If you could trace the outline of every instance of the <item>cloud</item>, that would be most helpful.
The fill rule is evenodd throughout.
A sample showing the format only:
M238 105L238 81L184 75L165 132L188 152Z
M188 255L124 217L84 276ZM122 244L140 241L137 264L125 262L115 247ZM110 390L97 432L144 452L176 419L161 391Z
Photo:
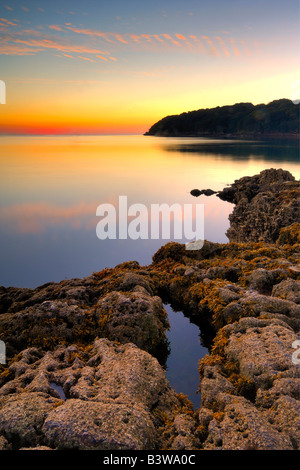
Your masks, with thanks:
M87 57L79 56L77 57L79 58L87 61L94 62L96 62L92 59Z
M158 52L169 51L172 46L183 52L187 51L195 53L208 54L218 57L240 56L242 53L249 56L251 53L245 41L239 40L241 52L234 39L227 36L216 36L212 39L206 35L200 36L177 32L172 35L168 33L155 34L143 33L138 34L113 32L74 26L70 22L62 24L49 24L48 28L54 34L46 34L37 27L21 31L16 28L10 28L10 26L17 26L17 24L4 18L0 18L1 31L9 30L9 36L4 37L0 49L0 54L14 55L33 54L44 51L52 51L62 57L70 58L77 55L79 59L98 63L100 58L102 62L117 61L115 55L120 49L120 45L127 50L154 51ZM111 50L106 50L103 46L104 42L111 45Z
M44 49L38 48L31 48L20 46L16 46L15 44L1 43L0 41L0 55L34 55L38 52L42 51Z
M208 37L206 36L202 36L203 39L205 39L207 43L210 48L210 52L215 56L219 56L219 53L214 45L213 41Z
M128 44L128 41L125 40L122 35L114 33L115 38L122 43L127 44Z
M54 49L61 52L75 52L79 53L98 54L105 54L107 53L98 49L91 48L84 45L73 45L60 43L60 42L45 38L37 40L35 39L27 39L29 40L14 38L14 42L18 44L23 44L28 46L35 47L41 49Z
M76 79L70 80L62 80L58 79L42 78L38 77L34 78L22 78L16 77L11 79L14 83L23 84L35 84L48 85L65 84L86 85L101 84L106 83L102 80L84 80L80 79L74 80ZM71 57L73 56L69 56L67 57Z
M66 23L67 27L67 29L72 31L73 32L78 34L87 35L91 37L100 37L107 41L108 42L113 43L114 41L109 37L110 33L99 31L87 29L83 29L77 28L73 26L68 26L72 24L70 23Z
M194 41L197 46L201 51L201 52L205 52L205 49L203 45L202 41L200 41L198 37L194 35L190 35L189 37Z
M7 5L4 5L4 9L5 8L10 11L13 11L13 8Z
M177 46L181 46L181 44L177 41L172 38L169 34L163 34L161 35L172 42L170 43L172 43Z
M60 26L56 25L49 25L48 28L52 30L60 31L64 31L63 30Z
M238 57L239 55L240 57L240 52L237 47L235 43L235 40L232 38L230 38L230 42L232 46L234 54Z
M224 53L226 57L230 57L230 53L227 48L225 43L221 37L216 37L217 41L218 40L223 52L224 52Z
M29 12L29 8L28 8L25 6L21 6L21 9L26 12Z
M105 57L98 55L97 56L97 57L105 61L107 61L109 60Z
M4 18L0 18L0 21L6 24L6 25L10 25L15 26L18 24L16 23L14 23Z

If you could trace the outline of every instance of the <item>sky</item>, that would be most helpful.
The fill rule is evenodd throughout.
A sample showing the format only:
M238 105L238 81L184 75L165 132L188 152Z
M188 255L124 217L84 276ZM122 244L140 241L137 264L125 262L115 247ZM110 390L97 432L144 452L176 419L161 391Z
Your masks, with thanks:
M299 0L208 0L170 0L145 2L140 0L39 0L0 0L0 78L6 85L5 101L0 95L0 134L140 134L145 132L158 120L165 116L198 109L234 104L239 102L264 103L283 98L295 100L300 98L299 25Z

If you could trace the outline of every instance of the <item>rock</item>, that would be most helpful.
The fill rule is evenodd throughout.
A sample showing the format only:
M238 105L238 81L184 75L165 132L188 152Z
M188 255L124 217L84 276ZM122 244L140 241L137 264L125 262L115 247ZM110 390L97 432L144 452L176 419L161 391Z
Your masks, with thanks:
M114 292L109 293L99 301L96 307L95 312L98 318L98 322L102 327L102 335L108 338L122 343L133 342L143 349L157 356L159 351L167 341L165 331L169 326L167 315L160 297L156 296L150 296L136 291L130 294L126 293Z
M300 206L299 202L300 190L300 183L287 171L280 169L269 169L263 171L259 174L251 177L244 177L236 180L230 188L226 188L217 194L220 199L230 202L235 204L235 208L229 217L230 223L230 227L227 232L228 240L237 242L262 241L274 243L278 239L281 229L289 226L295 222L300 220ZM280 240L281 244L283 240L283 234Z
M231 222L232 241L223 245L205 240L200 250L188 250L185 244L169 242L155 253L152 264L143 267L133 260L84 278L45 284L35 289L8 288L0 287L0 338L6 345L7 363L0 366L0 449L108 449L136 450L253 449L288 450L300 448L299 421L299 377L295 357L300 328L300 224L296 222L299 185L287 171L270 169L254 176L242 178L217 195L235 204ZM169 325L163 302L182 312L201 328L201 343L211 351L199 363L201 406L196 413L187 399L175 393L165 376L166 330ZM201 194L209 195L210 190L201 190Z
M272 292L272 296L277 297L284 299L289 300L297 304L300 304L300 281L292 279L287 279L282 281L273 287Z
M288 325L284 326L275 320L262 320L258 319L247 327L247 323L244 318L238 324L240 327L239 331L234 324L234 332L230 333L228 345L225 349L227 359L238 362L240 374L253 380L260 387L268 387L269 383L269 378L282 371L295 370L297 366L293 366L291 359L293 352L292 344L297 338L295 333ZM230 331L230 325L224 328L227 333Z
M30 345L36 345L45 348L50 348L60 343L66 343L70 344L79 341L84 342L92 338L104 336L119 342L132 342L155 355L167 348L167 341L165 332L169 325L166 313L163 307L162 300L157 296L151 296L144 286L133 284L140 281L135 275L131 278L126 277L120 284L120 288L136 286L130 293L114 291L101 298L95 305L91 306L78 305L74 299L62 300L45 300L23 310L16 312L3 313L0 317L0 330L5 331L5 341L7 345L7 357L11 357L16 353ZM138 292L135 288L144 289ZM147 287L147 281L143 284Z
M11 443L14 448L25 446L34 446L40 443L41 437L41 431L45 417L52 410L59 404L58 400L42 393L27 393L25 392L19 395L15 394L8 396L0 410L0 434L4 435L7 440Z
M225 392L231 394L235 394L235 390L233 384L221 374L219 372L217 367L210 366L206 366L201 383L201 406L205 408L213 405L218 402L219 395Z
M201 195L210 196L217 193L217 192L211 189L206 189L202 190L196 189L194 189L190 191L190 194L195 197L199 197Z
M172 428L170 432L175 435L170 446L170 450L194 450L199 447L199 443L197 438L195 437L195 433L196 429L195 420L185 414L177 414L173 422Z
M199 197L202 193L202 191L198 189L194 189L190 191L190 194L195 197Z
M156 438L156 432L148 412L141 406L132 404L129 408L127 404L117 403L113 401L105 403L101 402L88 401L77 399L70 399L63 405L59 407L48 415L43 426L43 433L45 437L45 441L49 445L58 449L69 450L75 449L82 450L141 450L154 449Z
M224 394L223 399L223 411L215 413L213 419L210 420L207 431L209 435L203 445L203 449L241 450L294 450L291 442L287 435L276 430L260 412L248 401L241 397L235 397Z
M8 442L5 437L0 435L0 450L11 450L11 446Z
M163 424L163 417L171 420L180 403L167 380L162 368L156 359L133 344L118 345L106 339L96 339L92 346L84 350L75 345L57 347L52 351L44 352L36 348L25 350L17 361L13 362L9 368L10 378L0 389L0 432L14 448L44 446L61 449L127 449L135 450L156 448L160 439L160 429ZM63 392L63 399L58 392L59 386Z
M273 286L273 277L271 273L267 270L262 268L258 268L260 269L253 270L251 274L247 277L247 280L249 284L249 288L251 288L257 291L261 294L271 294Z

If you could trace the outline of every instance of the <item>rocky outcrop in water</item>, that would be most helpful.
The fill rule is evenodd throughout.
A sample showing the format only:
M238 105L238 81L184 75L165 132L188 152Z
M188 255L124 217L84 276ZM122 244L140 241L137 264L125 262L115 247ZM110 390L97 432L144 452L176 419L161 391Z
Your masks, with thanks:
M257 242L262 241L274 243L277 239L281 228L289 226L295 222L300 221L300 182L296 180L290 172L280 169L266 169L259 174L251 177L243 177L236 181L231 185L218 192L208 189L204 190L194 189L190 192L194 197L198 197L203 194L207 196L214 194L222 200L235 204L232 214L229 214L230 226L226 234L231 242Z
M141 266L136 262L128 262L81 279L74 279L44 285L34 289L0 288L0 338L7 345L7 365L0 365L0 449L172 449L291 450L300 448L299 422L300 384L299 368L300 292L300 223L287 217L274 242L252 241L219 244L206 241L200 251L189 251L179 243L168 243L155 253L151 266ZM195 410L187 399L173 390L166 379L163 367L167 352L166 328L170 325L162 303L169 303L200 325L203 344L209 347L210 353L199 362L200 410ZM277 182L269 175L277 189L269 192L285 205L290 203L294 208L290 187L296 183L282 172L282 180ZM261 175L240 185L240 181L235 183L234 198L245 188L262 183ZM262 193L258 192L249 199L249 204ZM258 224L249 227L257 234Z
M235 206L233 212L229 217L230 223L230 227L226 233L230 241L242 242L247 241L264 241L273 243L277 240L281 228L289 226L295 222L300 221L300 184L288 171L271 169L262 171L261 173L252 177L244 177L234 182L234 184L218 193L218 197L226 201L232 202Z

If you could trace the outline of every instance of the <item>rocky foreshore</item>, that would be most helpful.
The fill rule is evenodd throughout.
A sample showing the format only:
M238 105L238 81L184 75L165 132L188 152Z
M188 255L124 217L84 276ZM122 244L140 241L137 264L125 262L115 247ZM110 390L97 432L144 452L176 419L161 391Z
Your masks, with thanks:
M299 418L300 414L299 338L300 320L300 230L299 205L300 185L289 173L282 170L267 170L258 175L241 179L218 195L234 204L228 243L221 244L205 241L202 250L188 251L183 244L168 243L155 253L151 266L141 266L134 260L83 278L45 284L35 289L0 287L0 338L6 345L7 364L0 366L0 449L46 449L209 450L292 450L300 448ZM166 333L169 325L164 303L168 303L199 323L203 340L209 346L210 354L199 362L199 390L201 394L201 407L196 411L184 395L176 394L165 377L164 366L168 348Z

